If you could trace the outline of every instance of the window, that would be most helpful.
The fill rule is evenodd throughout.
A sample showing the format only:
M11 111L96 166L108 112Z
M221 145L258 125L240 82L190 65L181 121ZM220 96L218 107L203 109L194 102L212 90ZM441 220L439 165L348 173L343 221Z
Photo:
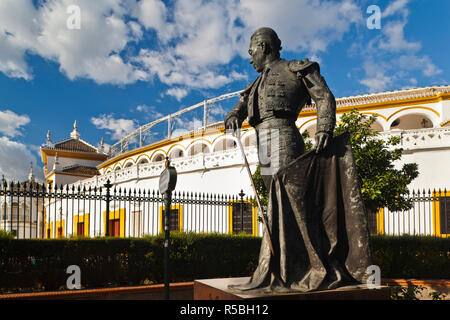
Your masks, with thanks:
M440 197L439 200L439 211L440 233L443 234L449 234L450 232L450 196L446 196L444 197Z
M169 230L172 231L182 231L181 220L180 222L181 216L181 206L176 205L170 209ZM165 209L162 205L160 208L160 232L164 232L165 216L164 218Z
M109 220L109 236L115 237L119 237L120 233L120 219L111 219L113 220Z
M253 217L252 210L253 208L251 203L247 202L233 202L232 205L232 214L231 212L232 226L231 224L233 234L237 234L241 232L244 232L248 234L253 234Z
M367 211L367 220L369 232L371 234L377 234L378 227L377 222L377 212L373 212Z
M79 236L83 236L84 234L84 222L78 222L77 225L77 235Z
M163 161L165 158L165 156L161 154L159 154L154 157L152 162L156 162Z

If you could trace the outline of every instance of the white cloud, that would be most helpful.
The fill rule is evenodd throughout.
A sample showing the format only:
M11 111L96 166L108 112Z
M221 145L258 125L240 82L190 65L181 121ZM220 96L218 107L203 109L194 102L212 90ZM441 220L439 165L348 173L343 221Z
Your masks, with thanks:
M341 1L325 1L289 0L276 1L266 0L243 0L238 4L237 9L240 14L240 18L245 24L247 28L246 40L248 39L252 31L264 25L273 27L277 32L282 42L283 48L291 51L303 50L313 54L326 50L329 44L342 38L343 34L347 32L352 24L362 21L362 9L355 4L354 1L347 0Z
M141 112L145 114L144 118L147 120L155 120L164 116L163 113L159 112L156 108L155 106L150 106L143 104L136 106L136 111Z
M364 74L359 82L367 87L370 92L389 90L396 88L403 88L411 85L415 85L419 82L415 78L420 71L426 77L432 77L442 73L441 69L433 63L429 57L421 52L422 48L421 42L408 39L405 32L408 24L409 11L408 6L411 0L395 0L390 3L382 13L382 25L381 32L366 44L362 45L355 44L351 46L352 53L358 52L363 58L363 66Z
M185 89L181 88L171 88L166 91L166 94L174 97L179 101L181 101L188 93L189 92Z
M400 55L397 59L393 60L401 69L410 70L422 70L423 74L429 77L437 75L443 72L437 67L431 60L428 56L424 56L420 57L410 54Z
M17 181L22 181L27 180L30 169L30 162L36 164L36 160L35 156L31 153L26 145L19 142L13 141L6 137L0 137L0 153L2 156L0 162L0 174L4 175L7 180L14 179ZM33 172L39 174L40 170L37 173L35 169ZM36 166L34 164L34 169Z
M174 137L185 134L202 126L203 124L202 120L194 116L191 120L185 117L183 118L181 117L177 117L175 121L176 127L176 129L172 131L172 137Z
M30 161L33 166L33 172L36 178L41 181L43 180L43 174L41 169L37 165L37 161L35 155L30 151L30 147L22 143L10 140L8 137L0 137L0 154L2 154L0 162L0 174L5 176L6 180L24 181L28 179L28 175L30 171Z
M382 29L383 34L385 35L385 39L380 41L379 46L382 49L395 52L404 51L416 51L420 50L421 46L420 42L411 42L406 40L404 34L404 29L407 21L394 21L386 24Z
M29 123L31 119L26 115L19 115L10 110L0 111L0 133L10 137L15 137L13 136L21 135L21 130L20 132L21 127Z
M153 29L157 30L160 34L164 34L166 27L167 9L165 5L162 1L158 0L141 0L134 8L132 13L138 20L146 29Z
M145 73L139 70L130 63L124 61L120 54L129 42L135 40L140 31L135 24L127 24L124 20L124 14L128 12L122 7L123 1L119 0L98 0L94 1L86 0L52 0L46 2L39 10L40 19L42 24L36 45L36 51L44 57L56 61L60 64L60 70L66 74L68 78L72 80L80 77L91 79L100 84L106 83L119 84L132 83L146 78ZM81 29L70 29L65 26L68 18L67 7L73 4L79 5L81 12Z
M332 41L339 40L352 24L361 20L361 12L353 0L329 1L286 0L279 2L264 0L222 1L176 0L166 5L162 0L54 0L40 1L38 7L34 7L31 0L2 0L0 7L0 32L0 43L2 47L0 54L0 70L11 77L21 77L28 80L34 77L25 59L28 53L34 53L59 64L61 72L65 73L69 79L85 78L93 80L100 84L109 83L118 85L150 80L155 77L168 86L181 85L183 89L168 90L168 94L174 93L178 100L184 94L183 90L218 88L233 81L245 79L246 75L235 69L225 67L237 54L247 58L248 41L251 34L262 22L276 28L287 50L306 50L311 53L324 51ZM143 40L143 29L155 31L157 45L151 48L142 48L136 56L129 47ZM81 10L81 30L73 30L66 28L68 5L78 5Z
M133 131L137 128L136 122L134 120L126 119L118 118L120 119L115 119L112 114L108 115L103 114L98 117L91 117L91 123L95 125L97 129L103 129L107 130L107 134L109 134L113 140L119 140L129 133Z
M37 12L31 1L3 0L0 3L0 68L0 72L5 73L8 77L17 78L23 78L29 81L32 77L32 72L27 64L25 58L27 50L32 49L34 44L39 24L37 20Z
M384 18L400 13L405 16L406 16L410 13L409 12L406 6L411 1L409 0L395 0L390 3L385 9L382 13L382 18Z
M2 49L0 53L0 71L11 77L22 78L29 80L34 77L25 59L27 54L32 53L58 63L60 67L60 71L66 74L69 79L84 78L92 79L98 83L125 84L147 79L146 73L134 66L120 55L129 42L138 40L142 34L136 22L125 23L124 16L129 11L123 6L127 3L134 4L133 0L53 0L41 1L36 9L31 0L1 0L0 5L0 45ZM67 29L67 19L71 16L67 12L68 5L79 5L81 14L81 29Z

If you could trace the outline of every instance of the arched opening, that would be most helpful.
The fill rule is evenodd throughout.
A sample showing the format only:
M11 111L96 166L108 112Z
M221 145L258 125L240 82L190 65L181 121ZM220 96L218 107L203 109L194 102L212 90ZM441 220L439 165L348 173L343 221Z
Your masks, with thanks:
M306 127L306 129L302 131L302 133L307 132L307 134L308 138L313 139L315 135L317 130L317 125L314 121L314 123Z
M183 150L182 150L178 148L174 148L169 154L169 158L172 159L183 157L184 157L184 153Z
M383 128L381 124L377 121L376 121L371 125L371 129L372 129L378 132L382 132L383 130Z
M147 158L143 158L139 160L138 164L144 164L149 163L148 159Z
M256 136L255 134L251 134L247 136L244 139L243 143L244 147L255 146L256 146L257 142L256 141Z
M406 130L417 129L432 128L433 124L432 120L426 115L422 114L407 114L397 118L391 123L390 128L392 130L398 129L399 130Z
M233 139L229 138L224 138L217 142L214 147L213 152L229 150L233 149L237 147L237 144Z
M155 156L154 157L152 161L153 162L159 162L165 160L165 156L162 154L160 153Z
M119 166L118 165L115 169L114 167L114 171L117 171L123 169Z
M197 154L204 153L209 153L210 151L209 147L204 143L195 143L189 150L189 156L193 156Z
M125 168L131 167L133 164L131 161L129 163L128 161L125 165Z

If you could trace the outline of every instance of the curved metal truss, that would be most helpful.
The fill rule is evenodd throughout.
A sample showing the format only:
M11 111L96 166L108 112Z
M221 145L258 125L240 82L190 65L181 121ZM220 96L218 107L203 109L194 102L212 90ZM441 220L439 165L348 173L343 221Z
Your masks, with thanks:
M203 121L201 129L205 130L208 123L208 115L214 103L233 98L239 95L242 91L238 91L226 94L210 99L206 100L186 108L170 114L153 121L141 126L137 129L124 137L118 142L111 146L108 155L109 159L129 151L133 150L134 148L130 148L132 142L138 141L135 148L141 148L144 144L145 138L149 135L152 128L158 124L167 121L167 138L170 139L172 134L173 126L173 120L185 113L199 108L203 108Z

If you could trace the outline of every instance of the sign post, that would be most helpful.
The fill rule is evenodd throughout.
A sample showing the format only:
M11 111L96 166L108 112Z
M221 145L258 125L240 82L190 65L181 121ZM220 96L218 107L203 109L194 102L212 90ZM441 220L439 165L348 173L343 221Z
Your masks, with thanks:
M170 162L168 157L166 157L165 168L160 176L159 185L159 190L164 196L164 263L164 295L166 300L169 300L170 296L169 283L170 285L169 272L169 254L170 232L170 212L171 204L172 192L175 188L177 180L177 174L176 169L172 166L170 166Z

